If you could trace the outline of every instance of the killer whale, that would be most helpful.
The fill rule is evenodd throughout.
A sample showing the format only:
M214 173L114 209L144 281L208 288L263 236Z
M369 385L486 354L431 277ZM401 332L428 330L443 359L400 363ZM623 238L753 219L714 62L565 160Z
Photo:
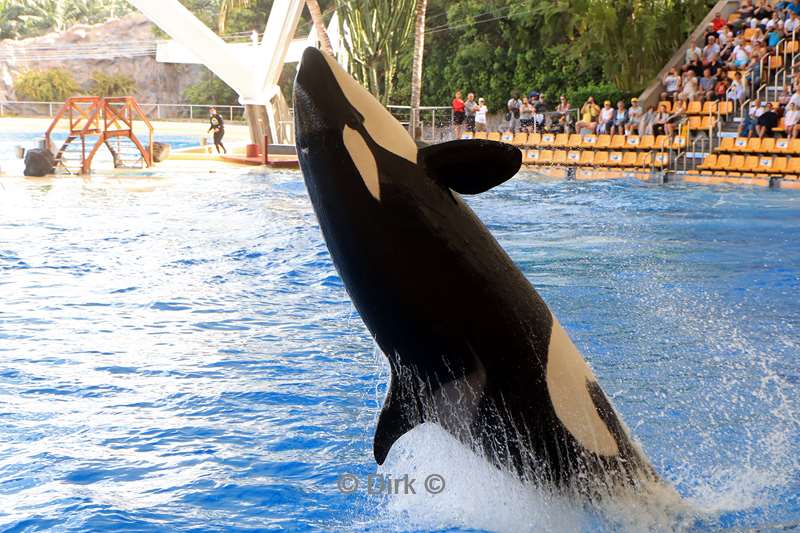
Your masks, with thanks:
M295 81L293 99L297 151L306 186L331 257L357 310L390 364L391 379L374 437L374 457L382 465L395 441L421 422L435 422L494 462L526 479L591 494L658 481L658 476L630 436L589 367L543 300L459 194L479 194L512 178L521 166L521 152L510 145L487 141L455 141L420 148L387 110L328 56L311 47L304 52Z

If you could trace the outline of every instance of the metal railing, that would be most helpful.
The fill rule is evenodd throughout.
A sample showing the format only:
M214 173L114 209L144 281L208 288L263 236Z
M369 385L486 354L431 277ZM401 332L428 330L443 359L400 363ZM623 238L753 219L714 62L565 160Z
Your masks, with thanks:
M180 104L140 103L140 107L152 120L189 120L206 121L209 116L209 109L213 107L224 117L230 121L245 121L244 106L201 104ZM18 101L0 101L0 116L48 117L52 119L64 103L62 102Z

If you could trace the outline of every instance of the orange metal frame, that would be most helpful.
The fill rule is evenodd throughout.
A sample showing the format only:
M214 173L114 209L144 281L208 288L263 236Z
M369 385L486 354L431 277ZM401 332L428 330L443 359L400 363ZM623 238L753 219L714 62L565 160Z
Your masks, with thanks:
M141 154L147 167L152 166L153 127L136 100L132 96L108 97L85 96L68 98L56 115L45 133L46 145L52 151L51 134L63 117L67 114L69 125L68 137L81 138L81 174L89 173L92 160L101 146L113 137L127 137L133 142ZM133 131L134 121L137 117L147 127L149 142L146 150ZM98 137L87 156L86 149L86 139L89 135Z

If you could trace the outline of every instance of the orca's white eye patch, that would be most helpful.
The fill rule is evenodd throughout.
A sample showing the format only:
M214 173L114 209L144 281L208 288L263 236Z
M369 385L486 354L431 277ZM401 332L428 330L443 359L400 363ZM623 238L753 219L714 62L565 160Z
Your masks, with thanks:
M326 54L323 54L336 80L350 104L357 109L364 119L363 125L373 140L383 148L415 164L417 163L417 146L405 128L379 103L375 97L354 79L332 58Z
M362 179L369 192L376 200L380 201L380 186L377 163L373 154L360 132L345 125L343 131L343 138L344 144Z
M587 387L587 382L595 383L596 379L591 369L580 354L557 319L553 315L553 324L550 339L546 372L546 382L551 401L559 419L582 446L595 453L604 456L616 456L619 452L618 445L606 423L600 417Z

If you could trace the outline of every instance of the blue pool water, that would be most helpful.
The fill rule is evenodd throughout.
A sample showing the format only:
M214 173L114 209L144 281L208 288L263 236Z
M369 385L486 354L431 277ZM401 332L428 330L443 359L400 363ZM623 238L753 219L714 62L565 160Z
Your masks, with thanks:
M660 474L687 500L688 511L661 510L625 501L599 510L534 491L482 463L435 427L422 426L398 441L382 473L419 478L416 495L369 495L362 483L376 470L370 444L388 373L333 268L299 174L234 170L201 177L182 172L142 189L70 179L25 182L0 178L0 525L10 531L172 531L486 529L507 531L790 528L800 523L800 193L730 187L654 186L633 181L579 183L543 181L525 175L469 201L564 323ZM433 473L446 481L443 493L427 495L419 483ZM347 495L336 487L341 475L354 474L363 486Z

